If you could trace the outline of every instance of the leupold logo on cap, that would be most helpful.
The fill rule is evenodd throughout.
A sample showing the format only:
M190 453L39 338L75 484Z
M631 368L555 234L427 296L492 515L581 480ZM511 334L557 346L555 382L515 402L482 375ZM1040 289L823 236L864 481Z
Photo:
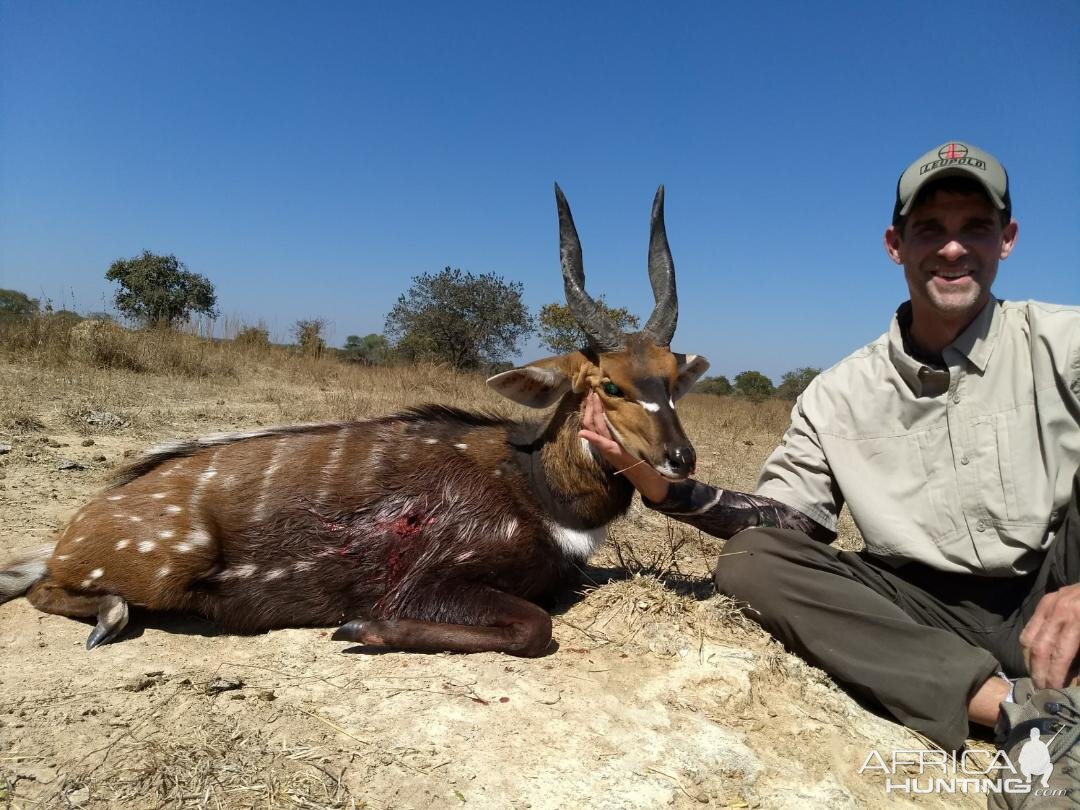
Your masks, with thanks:
M961 143L952 142L943 146L937 152L938 160L919 166L919 175L923 175L929 172L946 167L965 167L985 171L988 167L984 160L969 156L969 148Z
M943 147L938 152L938 157L943 160L962 158L967 156L968 152L968 148L962 144L956 143L950 143Z

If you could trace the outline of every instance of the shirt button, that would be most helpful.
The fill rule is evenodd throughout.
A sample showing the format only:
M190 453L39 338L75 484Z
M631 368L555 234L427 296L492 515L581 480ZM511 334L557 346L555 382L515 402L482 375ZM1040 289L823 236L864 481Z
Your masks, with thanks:
M964 466L965 465L969 464L969 458L966 454L961 458L961 462Z
M976 529L978 532L982 532L986 530L986 525L983 520L979 520L976 525Z
M960 397L959 394L955 394L953 398L953 402L957 405L960 401Z

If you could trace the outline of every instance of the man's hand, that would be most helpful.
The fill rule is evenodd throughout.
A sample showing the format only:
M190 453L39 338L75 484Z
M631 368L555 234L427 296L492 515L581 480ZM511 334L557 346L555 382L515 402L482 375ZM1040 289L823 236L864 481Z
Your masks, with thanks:
M634 487L646 498L655 503L661 502L666 498L670 482L657 472L653 466L647 462L641 464L639 459L626 452L619 443L612 438L608 429L600 397L592 390L584 399L581 418L582 429L578 435L591 443L616 470L624 470L624 474Z
M1077 677L1077 658L1080 651L1080 584L1072 584L1043 596L1019 637L1028 671L1036 688L1063 688Z

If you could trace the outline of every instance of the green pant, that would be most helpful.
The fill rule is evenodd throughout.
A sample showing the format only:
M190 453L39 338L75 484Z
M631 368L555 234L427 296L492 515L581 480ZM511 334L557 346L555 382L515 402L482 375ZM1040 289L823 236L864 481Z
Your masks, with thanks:
M1080 580L1080 479L1078 475L1069 510L1039 570L1029 576L1002 579L947 573L913 563L893 569L866 553L846 552L813 540L800 532L778 529L749 529L730 538L714 572L718 590L748 604L748 614L790 649L864 699L876 701L902 723L951 751L962 746L968 733L967 700L998 668L1013 676L1027 674L1018 637L1043 595Z

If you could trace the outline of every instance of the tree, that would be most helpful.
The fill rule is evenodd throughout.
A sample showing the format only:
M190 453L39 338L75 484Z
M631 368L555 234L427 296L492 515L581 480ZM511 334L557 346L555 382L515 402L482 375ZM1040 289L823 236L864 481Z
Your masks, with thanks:
M552 303L542 306L538 317L540 342L555 354L566 354L587 346L587 340L584 332L578 325L567 305L559 303ZM619 330L628 331L638 329L639 319L623 307L616 308L606 305L602 295L596 301Z
M411 288L399 297L386 319L385 331L395 342L395 350L405 359L444 362L461 369L476 369L499 362L518 351L519 341L533 331L532 319L522 299L523 285L518 282L507 282L493 273L476 275L448 267L436 274L426 273L413 277Z
M820 368L802 367L783 374L780 385L776 388L776 395L784 399L793 401L797 399L815 377L822 372Z
M261 321L258 325L252 326L251 325L242 327L237 333L234 339L235 344L246 348L258 350L268 349L270 345L269 329Z
M9 317L25 318L34 316L39 312L40 304L39 300L31 298L19 291L7 289L0 289L0 318Z
M363 337L352 335L347 335L342 352L343 358L348 361L362 363L368 365L384 365L391 359L392 349L388 340L383 334L372 333Z
M322 354L326 345L323 335L326 325L326 321L322 319L301 319L296 322L293 328L293 332L302 353L316 357Z
M768 377L757 371L749 370L740 373L735 377L734 384L735 391L740 395L754 402L759 402L774 394L774 385Z
M188 319L195 313L215 317L216 296L213 284L203 276L191 272L173 255L164 256L156 255L144 250L142 256L115 260L106 273L106 278L121 285L115 296L115 306L122 314L147 326L173 326Z
M701 380L693 387L692 392L718 395L725 396L733 394L735 390L731 383L726 376L720 375L719 376L707 377Z

